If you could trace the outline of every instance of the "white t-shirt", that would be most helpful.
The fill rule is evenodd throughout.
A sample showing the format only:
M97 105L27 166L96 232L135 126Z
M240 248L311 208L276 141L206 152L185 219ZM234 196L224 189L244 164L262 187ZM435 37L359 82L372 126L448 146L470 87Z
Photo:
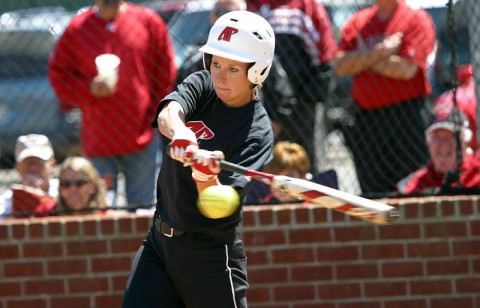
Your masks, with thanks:
M12 190L8 190L1 194L0 197L0 221L9 217L8 215L12 212L12 198L13 194ZM49 182L49 193L48 191L49 196L56 198L58 197L59 189L59 180L57 179L51 179Z

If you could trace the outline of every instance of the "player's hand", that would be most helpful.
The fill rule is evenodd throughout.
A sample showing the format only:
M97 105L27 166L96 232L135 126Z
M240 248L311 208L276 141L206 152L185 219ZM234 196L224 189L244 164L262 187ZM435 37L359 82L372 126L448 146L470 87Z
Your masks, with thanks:
M220 151L210 151L198 149L193 158L192 165L192 178L197 182L205 182L213 180L217 177L221 170L220 164L220 160L224 160L224 154Z
M187 130L181 132L174 135L170 144L169 154L171 158L181 162L186 166L192 165L192 159L194 155L198 149L198 145L196 137L194 132L189 129L185 129Z
M108 97L114 94L115 89L111 89L108 85L105 80L105 77L98 75L100 76L97 76L91 81L90 86L90 92L93 96L98 97Z

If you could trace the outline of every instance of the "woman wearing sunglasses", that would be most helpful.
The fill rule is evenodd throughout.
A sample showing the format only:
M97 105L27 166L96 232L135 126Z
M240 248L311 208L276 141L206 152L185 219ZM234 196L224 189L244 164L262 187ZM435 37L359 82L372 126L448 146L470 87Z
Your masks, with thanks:
M91 162L85 158L81 157L69 157L61 164L59 172L59 195L58 200L49 202L44 204L40 207L41 214L35 216L67 215L74 215L98 212L97 208L102 208L107 206L106 191L104 180L99 176L98 172Z

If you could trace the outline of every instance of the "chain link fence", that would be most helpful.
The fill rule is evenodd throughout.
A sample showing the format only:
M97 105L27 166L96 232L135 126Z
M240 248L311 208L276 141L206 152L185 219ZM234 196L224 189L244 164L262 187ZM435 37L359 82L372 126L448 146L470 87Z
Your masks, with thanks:
M95 1L37 0L21 1L3 0L0 4L0 147L1 158L0 190L4 191L15 179L13 154L16 137L30 133L44 133L52 140L59 163L67 155L77 155L82 153L79 141L81 128L81 110L76 110L66 113L60 111L58 101L49 83L47 76L49 54L71 18L81 10L91 5ZM336 170L341 190L369 197L382 197L392 195L393 191L373 191L366 193L361 189L351 151L347 145L345 132L354 124L356 106L351 97L352 78L335 76L334 68L322 67L312 70L311 64L305 61L307 54L294 54L295 47L287 45L293 41L297 45L301 41L285 40L280 35L277 40L277 55L283 69L280 73L289 76L293 92L280 108L274 104L280 100L265 89L263 95L267 106L283 127L277 138L298 142L306 147L313 164L312 172L316 173L331 169ZM426 9L435 22L437 41L436 48L430 59L429 77L433 90L428 99L428 108L440 94L452 88L455 84L456 69L459 65L472 63L475 71L479 69L480 57L478 50L480 46L480 4L475 0L459 0L449 9L449 1L431 1L411 0L412 4ZM209 13L215 1L199 0L186 5L184 1L132 1L155 9L168 23L176 53L177 64L180 68L207 38L209 27ZM332 26L337 42L340 37L340 30L348 18L357 11L370 5L372 1L357 0L345 1L324 0L324 5ZM383 177L401 179L409 173L385 173L374 166L364 166L362 172L372 172L381 182ZM309 78L322 80L322 89L328 89L328 93L320 96L305 87ZM406 142L405 144L392 144L392 148L401 147L417 147ZM399 130L397 134L408 134L408 128ZM365 144L365 150L376 144ZM476 86L476 95L480 95L480 90ZM398 116L412 117L412 113ZM476 75L476 84L480 83Z

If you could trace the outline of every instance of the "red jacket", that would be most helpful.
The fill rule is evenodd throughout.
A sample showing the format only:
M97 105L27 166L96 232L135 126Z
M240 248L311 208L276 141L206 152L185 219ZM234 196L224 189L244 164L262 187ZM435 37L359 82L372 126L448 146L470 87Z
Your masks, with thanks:
M446 175L436 172L433 167L433 163L430 161L427 165L412 173L397 184L398 192L403 195L418 193L432 193L436 188L441 188L445 180ZM467 154L464 158L463 162L460 168L460 173L459 184L454 182L453 188L480 188L480 156L478 152L474 154Z
M82 111L82 135L81 139L84 153L88 156L108 156L126 154L142 150L152 141L154 131L149 124L155 114L156 107L160 100L173 89L173 84L176 77L176 67L174 61L174 53L167 27L163 21L153 10L126 2L126 10L112 20L106 21L97 15L94 8L74 17L57 44L49 62L49 77L52 85L61 102L62 109L67 110L78 106ZM97 74L94 58L103 53L113 53L120 57L119 78L116 91L112 97L104 98L94 98L89 91L90 82Z
M357 50L359 41L363 41L370 48L387 36L400 32L404 33L398 55L416 64L419 68L415 76L409 80L403 80L386 77L371 71L365 71L353 77L352 97L362 109L383 108L404 101L428 96L431 91L431 86L427 78L427 57L433 50L435 42L435 26L429 14L423 10L414 10L407 6L403 1L399 1L396 9L391 18L386 22L379 20L376 16L378 9L377 5L364 9L353 15L346 23L342 29L338 49L344 51Z

